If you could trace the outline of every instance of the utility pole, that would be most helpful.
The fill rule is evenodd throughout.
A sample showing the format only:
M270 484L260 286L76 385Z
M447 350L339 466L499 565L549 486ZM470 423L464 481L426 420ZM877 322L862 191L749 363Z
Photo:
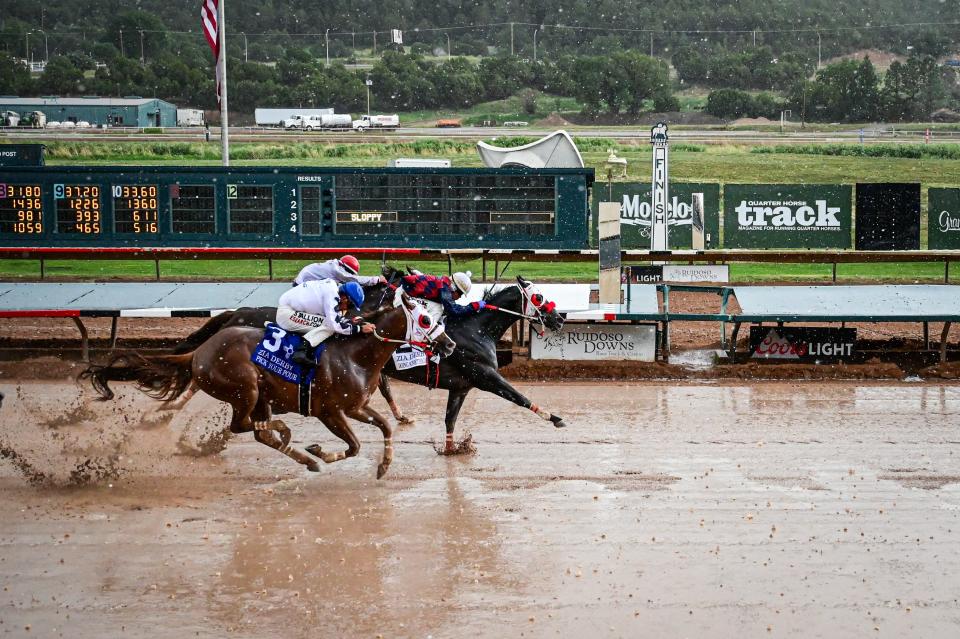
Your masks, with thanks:
M536 62L537 60L537 36L539 29L535 28L533 36L533 61Z
M122 29L119 29L119 40L121 56L124 56L123 33Z
M230 162L228 133L229 135L227 89L226 62L227 51L225 41L225 14L224 10L225 0L217 1L218 19L217 29L219 42L217 64L220 72L221 88L220 102L221 118L221 143L222 165L226 167Z
M29 37L30 32L28 30L25 34L25 38L26 42L25 47L25 57L24 59L29 61L30 58Z
M373 30L373 54L375 57L376 53L376 36L377 32Z
M510 24L510 36L511 52L511 56L515 56L514 43L514 24L512 21Z
M821 35L818 31L817 33L818 43L818 56L817 69L819 70L821 67L821 46L822 42L821 39Z
M450 60L452 53L451 48L450 37L449 33L446 33L447 43L448 47L447 48L448 57L448 61Z
M652 30L650 33L650 58L654 57L654 35Z
M245 63L248 62L248 42L247 37L245 33L241 34L244 40L244 59Z
M753 46L756 47L756 36L757 32L755 28L753 31Z
M144 32L141 28L139 31L140 41L141 54L140 58L141 64L145 64L144 45Z
M368 75L365 82L366 86L367 108L367 115L370 116L370 88L372 85L372 81Z
M330 29L328 28L325 32L325 37L326 59L326 66L328 67L330 66L329 47L329 33Z

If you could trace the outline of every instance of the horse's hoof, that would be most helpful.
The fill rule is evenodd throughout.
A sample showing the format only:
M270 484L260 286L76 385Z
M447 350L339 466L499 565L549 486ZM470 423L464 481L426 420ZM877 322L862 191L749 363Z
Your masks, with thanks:
M384 467L382 464L378 466L377 474L377 478L378 480L382 478L386 473L388 469L388 467Z
M320 445L315 443L305 448L305 451L314 456L320 458L322 458L323 453Z
M557 428L564 428L567 426L565 422L561 419L554 422L554 426Z
M416 420L408 417L404 415L398 418L397 417L397 421L398 425L410 425L415 424Z
M307 466L307 470L311 472L319 472L320 468L317 462L312 461L305 466Z

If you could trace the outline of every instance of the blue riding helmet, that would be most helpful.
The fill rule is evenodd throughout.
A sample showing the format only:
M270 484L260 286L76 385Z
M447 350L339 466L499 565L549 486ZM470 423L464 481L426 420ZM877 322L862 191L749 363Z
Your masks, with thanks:
M339 292L341 296L344 295L351 301L355 308L360 309L364 301L365 297L362 287L357 282L347 282L339 287Z

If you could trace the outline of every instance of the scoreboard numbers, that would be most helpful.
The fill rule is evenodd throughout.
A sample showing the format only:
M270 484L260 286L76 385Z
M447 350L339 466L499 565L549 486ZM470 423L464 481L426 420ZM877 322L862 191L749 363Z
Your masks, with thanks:
M6 233L20 235L35 235L43 233L43 214L41 185L37 184L26 185L22 184L0 184L0 233Z
M159 189L157 185L112 185L112 192L115 232L120 233L147 234L155 234L159 232Z
M80 185L54 184L54 198L56 205L56 229L57 233L95 235L102 233L102 212L100 188L98 185Z

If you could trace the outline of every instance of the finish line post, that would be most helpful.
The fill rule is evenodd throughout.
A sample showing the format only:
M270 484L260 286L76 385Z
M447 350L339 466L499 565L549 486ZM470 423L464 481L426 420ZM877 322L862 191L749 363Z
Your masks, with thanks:
M651 205L650 251L669 251L668 233L668 132L666 123L660 122L651 128L651 142L653 146L652 163Z

